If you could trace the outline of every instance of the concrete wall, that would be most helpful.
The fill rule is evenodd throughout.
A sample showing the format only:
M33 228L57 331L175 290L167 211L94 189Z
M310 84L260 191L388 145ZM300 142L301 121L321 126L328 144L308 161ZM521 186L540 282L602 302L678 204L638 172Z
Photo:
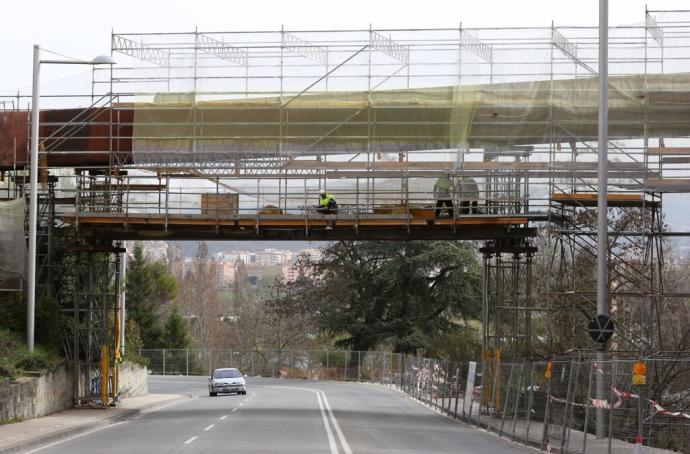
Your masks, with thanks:
M120 364L119 377L119 389L121 397L133 397L148 394L148 371L146 367L130 362L124 362Z
M11 421L33 419L73 407L73 377L70 370L64 362L53 372L49 372L37 377L21 377L14 381L7 380L0 383L0 423ZM125 361L120 368L120 389L122 397L133 397L148 394L148 372L146 367Z
M37 377L22 377L15 381L7 381L0 383L0 421L4 422L17 419L24 420L46 415L72 407L73 401L73 388L72 375L66 364L62 363L56 370Z

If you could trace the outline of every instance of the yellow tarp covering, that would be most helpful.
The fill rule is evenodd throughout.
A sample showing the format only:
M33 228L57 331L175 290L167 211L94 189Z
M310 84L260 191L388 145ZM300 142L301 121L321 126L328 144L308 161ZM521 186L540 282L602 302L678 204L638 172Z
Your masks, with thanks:
M288 96L195 102L193 93L166 93L157 95L153 102L135 104L134 137L135 160L142 162L184 162L281 153L292 154L390 152L454 148L461 145L476 147L510 147L516 145L596 140L598 95L596 77L578 79L400 90L311 93L292 98ZM610 78L609 105L609 135L611 139L639 138L644 135L645 108L648 136L678 137L690 135L690 74L617 76Z

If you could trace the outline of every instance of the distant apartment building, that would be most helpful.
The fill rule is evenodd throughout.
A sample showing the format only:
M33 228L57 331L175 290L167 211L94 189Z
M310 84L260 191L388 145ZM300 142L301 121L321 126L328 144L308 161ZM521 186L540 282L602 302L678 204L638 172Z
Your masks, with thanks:
M226 252L221 252L214 254L214 260L219 261L225 261L233 263L241 263L247 265L254 263L255 259L255 254L251 252L247 251L230 251Z
M238 264L235 262L223 260L217 262L216 267L217 279L217 283L218 287L227 287L235 282L236 273Z
M165 241L146 241L142 243L144 256L150 261L167 261L168 253L168 243Z
M291 251L271 249L265 249L264 251L255 253L255 260L254 264L258 266L281 266L292 263L293 258L293 254Z
M284 265L281 270L283 279L287 282L294 282L299 276L299 270L295 265L291 264L289 265Z
M320 249L312 248L307 248L309 249L304 249L300 251L298 255L304 255L308 257L311 262L319 262L322 258L322 253Z
M266 250L258 252L240 251L230 251L217 253L213 255L214 260L220 262L241 263L245 265L263 267L280 266L292 263L295 258L295 254L290 250L264 249Z

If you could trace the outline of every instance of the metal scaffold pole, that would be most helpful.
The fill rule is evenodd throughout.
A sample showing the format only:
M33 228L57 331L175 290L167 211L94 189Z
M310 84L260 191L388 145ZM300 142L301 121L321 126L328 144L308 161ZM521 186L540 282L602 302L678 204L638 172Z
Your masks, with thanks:
M598 121L598 167L597 240L597 315L608 315L609 310L608 303L608 240L607 233L608 225L607 182L608 108L608 0L599 0L599 98ZM603 408L597 407L596 412L596 438L605 438L605 416ZM596 376L596 389L597 399L605 399L606 395L605 382L605 376L599 372ZM602 343L597 353L597 361L601 368L606 357L606 344Z

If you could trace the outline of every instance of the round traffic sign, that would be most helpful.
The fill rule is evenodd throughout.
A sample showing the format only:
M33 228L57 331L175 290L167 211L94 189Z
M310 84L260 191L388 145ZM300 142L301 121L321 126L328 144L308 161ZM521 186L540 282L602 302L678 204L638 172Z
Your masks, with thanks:
M598 343L605 343L612 337L614 330L614 322L608 315L599 314L590 322L588 327L590 336Z

